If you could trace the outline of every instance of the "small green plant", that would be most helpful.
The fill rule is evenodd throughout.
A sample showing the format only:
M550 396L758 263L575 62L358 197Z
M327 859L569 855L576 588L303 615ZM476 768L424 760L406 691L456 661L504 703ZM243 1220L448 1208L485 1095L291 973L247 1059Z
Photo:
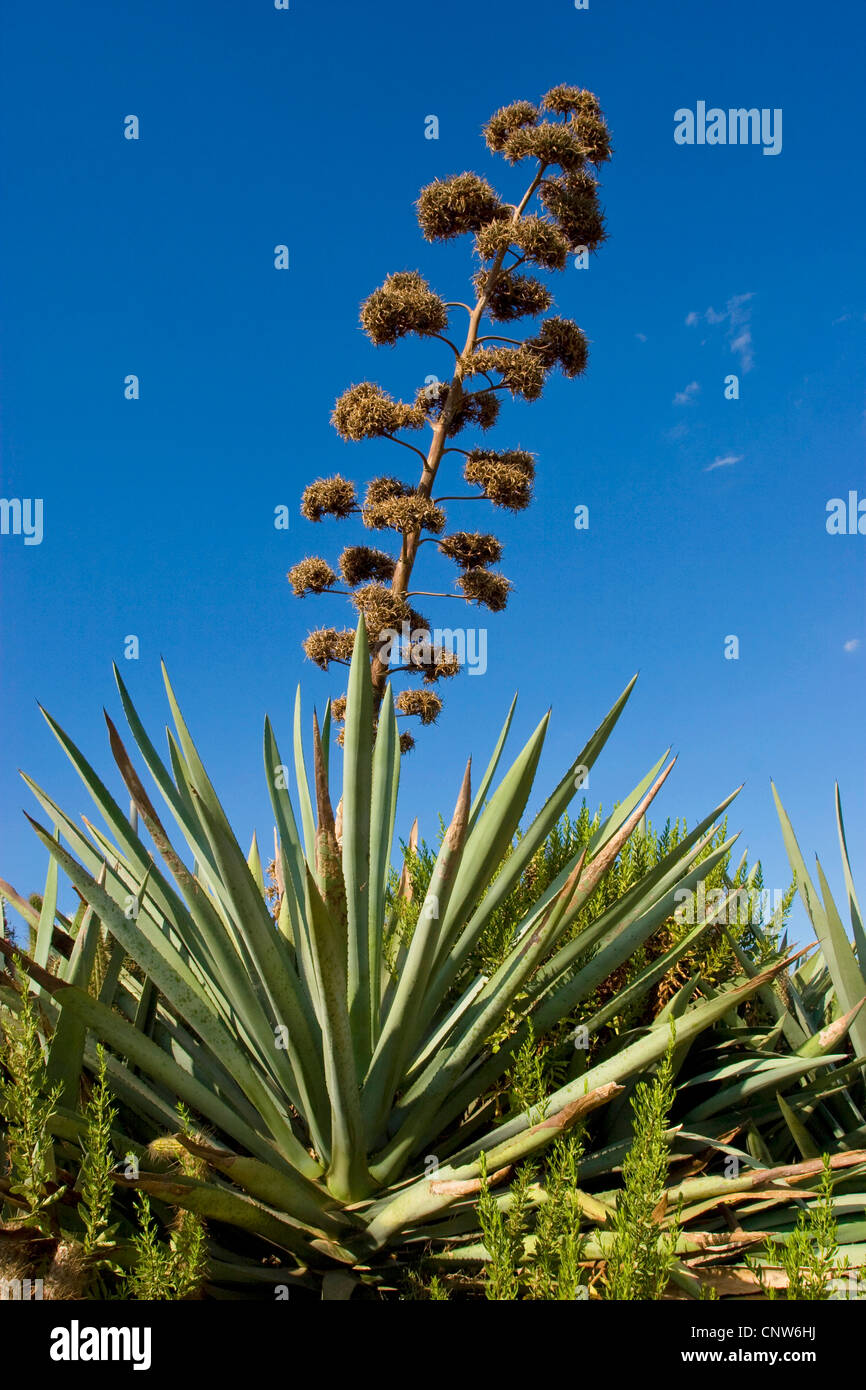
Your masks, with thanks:
M491 1189L487 1172L486 1155L482 1155L480 1180L481 1187L477 1210L481 1227L483 1243L490 1256L485 1278L485 1297L492 1301L514 1301L520 1298L522 1272L525 1264L524 1245L529 1207L529 1190L537 1172L533 1165L523 1165L511 1186L509 1203L505 1211L501 1209Z
M48 1088L46 1065L41 1045L35 1004L26 988L21 988L17 1015L6 1014L0 1054L0 1115L5 1123L5 1165L9 1180L7 1214L17 1225L34 1227L47 1236L52 1226L52 1208L64 1191L54 1184L55 1166L48 1124L58 1102L60 1088Z
M778 1291L764 1282L763 1270L767 1265L781 1269L786 1278L786 1299L797 1301L826 1301L833 1297L834 1281L847 1271L847 1262L839 1260L838 1231L833 1204L833 1177L828 1154L824 1154L818 1200L812 1208L799 1210L795 1227L787 1242L781 1243L769 1237L766 1243L763 1262L748 1260L749 1267L759 1280L770 1300L778 1299Z
M543 1052L537 1044L531 1018L528 1022L526 1039L516 1055L514 1066L510 1075L510 1097L514 1114L528 1113L536 1106L542 1116L546 1114L546 1097L549 1091L544 1069Z
M545 1199L539 1209L536 1221L534 1251L527 1280L528 1296L534 1300L557 1301L572 1300L588 1293L582 1277L581 1263L584 1241L579 1232L580 1214L575 1198L579 1160L583 1150L582 1133L577 1130L561 1136L553 1147L546 1176Z
M192 1210L180 1210L167 1242L160 1240L158 1225L152 1215L149 1197L144 1191L136 1195L138 1228L133 1241L135 1256L134 1266L126 1282L124 1297L139 1300L183 1300L196 1297L207 1275L208 1268L206 1227L201 1218ZM197 1176L201 1164L179 1146L173 1146L185 1177ZM176 1107L184 1136L195 1138L190 1117L182 1103Z
M670 1148L666 1135L668 1114L674 1099L673 1076L674 1029L671 1040L653 1081L638 1084L632 1103L634 1139L622 1166L623 1188L617 1199L612 1221L613 1239L602 1285L602 1294L605 1299L617 1301L657 1300L662 1297L669 1279L678 1232L676 1220L663 1231L660 1224Z
M112 1173L114 1158L111 1147L111 1131L116 1115L107 1082L107 1068L105 1052L101 1045L97 1049L97 1073L91 1095L83 1111L85 1127L82 1143L83 1155L77 1185L80 1192L78 1211L84 1225L83 1252L88 1259L96 1258L113 1239L109 1226L114 1184Z

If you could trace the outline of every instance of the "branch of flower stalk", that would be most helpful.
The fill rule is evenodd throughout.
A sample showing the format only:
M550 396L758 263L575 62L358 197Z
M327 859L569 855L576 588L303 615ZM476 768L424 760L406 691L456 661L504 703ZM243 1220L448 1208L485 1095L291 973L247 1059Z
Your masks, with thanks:
M426 457L422 450L392 434L386 434L381 437L389 439L392 442L399 444L415 453L426 463ZM363 510L359 507L352 509L358 512Z
M463 394L462 385L468 361L476 347L481 321L502 267L508 247L502 247L494 259L483 290L471 312L464 349L458 360L441 415L433 428L433 436L417 490L421 496L430 497L446 444L447 432ZM420 538L420 530L404 534L400 557L392 577L391 592L396 596L406 596ZM377 651L371 663L374 705L374 714L379 712L388 677L388 664ZM515 207L512 222L517 223L544 176L548 164L539 161L539 167L520 203Z

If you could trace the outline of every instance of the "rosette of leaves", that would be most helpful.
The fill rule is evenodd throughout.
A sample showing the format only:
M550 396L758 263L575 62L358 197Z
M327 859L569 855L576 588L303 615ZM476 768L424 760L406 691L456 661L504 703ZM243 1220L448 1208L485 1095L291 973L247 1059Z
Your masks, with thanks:
M262 1277L262 1260L243 1261L252 1241L282 1254L286 1273L369 1270L407 1245L473 1222L482 1162L494 1187L507 1182L515 1162L538 1154L571 1125L601 1111L664 1054L670 1033L665 1019L622 1039L557 1082L539 1105L499 1123L490 1102L533 1028L540 1039L636 952L671 914L678 891L690 891L729 852L730 840L706 853L730 797L634 881L626 895L588 919L576 941L568 933L638 828L673 767L665 753L536 896L530 895L497 968L489 977L470 968L473 951L594 766L630 695L632 681L518 837L549 725L546 715L504 774L498 775L513 708L476 787L467 768L411 937L391 956L389 881L400 769L399 739L390 688L373 734L373 687L364 620L354 632L341 778L332 766L330 712L313 724L312 777L308 775L297 705L292 805L286 765L269 721L264 734L265 771L275 822L280 905L272 916L256 844L243 854L166 677L173 723L167 761L157 752L118 673L121 703L137 750L134 758L108 718L109 743L135 813L130 819L78 747L49 715L46 719L98 809L105 830L71 815L28 777L46 823L32 822L52 861L40 912L2 885L36 928L32 955L0 938L0 952L26 972L36 996L47 1083L57 1099L47 1125L59 1144L78 1141L81 1106L104 1045L104 1076L117 1104L116 1151L139 1154L139 1171L115 1175L119 1185L216 1224L221 1233L238 1231L237 1268L253 1283ZM785 962L776 958L750 976L677 1001L677 1045L694 1042L770 984ZM628 986L639 992L712 927L703 919ZM778 1061L774 1088L835 1061L821 1045L817 1054ZM171 1172L150 1159L167 1130L201 1167ZM57 911L61 874L88 906L77 925ZM619 1159L590 1136L583 1172L609 1173ZM171 838L135 764L144 764L177 830ZM14 1005L20 987L9 973L0 982L0 1011ZM704 1086L725 1095L724 1065ZM177 1133L176 1102L188 1110L191 1126ZM212 1274L225 1256L211 1251ZM339 784L340 823L332 810Z

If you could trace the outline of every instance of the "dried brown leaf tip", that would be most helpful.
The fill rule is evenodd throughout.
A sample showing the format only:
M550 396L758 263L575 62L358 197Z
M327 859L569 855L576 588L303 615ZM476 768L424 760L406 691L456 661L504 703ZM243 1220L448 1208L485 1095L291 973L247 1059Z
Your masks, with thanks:
M320 479L308 485L302 496L301 512L304 517L314 522L320 522L327 514L342 518L349 515L356 509L357 501L354 484L338 475L327 479Z
M291 568L287 575L296 596L303 596L309 593L321 593L331 588L337 582L337 577L330 565L323 559L309 556Z
M436 180L422 190L417 203L418 220L426 240L448 239L469 232L476 232L488 222L509 215L509 210L486 180L474 173L468 172L442 180Z
M362 305L360 317L364 330L375 345L394 345L401 337L412 333L425 336L441 333L447 325L448 311L443 301L429 287L425 279L417 272L398 272L388 276L382 287L376 290Z
M417 716L423 725L428 725L436 721L442 709L442 700L433 692L422 690L404 690L395 698L395 708L402 714L406 715Z

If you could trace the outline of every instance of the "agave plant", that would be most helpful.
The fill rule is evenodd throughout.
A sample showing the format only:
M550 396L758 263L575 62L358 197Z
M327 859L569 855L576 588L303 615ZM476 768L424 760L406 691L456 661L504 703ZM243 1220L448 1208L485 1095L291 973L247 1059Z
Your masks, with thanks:
M472 949L597 760L631 693L630 683L516 843L545 738L546 716L492 791L513 714L513 705L474 796L468 767L410 940L388 964L388 897L400 767L399 739L390 699L375 726L366 627L359 621L350 671L339 815L335 821L329 764L330 716L313 723L312 783L307 779L299 697L295 708L294 759L298 817L288 792L289 775L269 720L264 723L264 762L277 831L278 921L269 912L259 850L243 855L165 676L174 729L168 732L168 765L160 758L117 671L120 699L137 748L186 844L186 857L174 847L116 728L106 714L112 752L132 801L128 817L62 727L44 715L101 813L108 834L85 818L83 831L31 778L26 778L49 823L32 822L51 859L39 915L5 883L1 891L33 921L35 943L29 956L2 938L1 951L26 969L43 1011L49 1080L61 1094L50 1124L60 1143L79 1137L81 1077L95 1068L98 1041L107 1049L107 1076L122 1109L116 1151L138 1156L116 1181L270 1243L300 1267L368 1266L405 1242L471 1225L481 1166L498 1182L570 1126L610 1102L657 1062L669 1044L669 1017L676 1016L679 1058L700 1035L767 990L785 963L779 957L722 990L682 989L653 1027L616 1041L588 1067L577 1051L571 1075L538 1106L495 1125L488 1096L532 1030L540 1037L587 999L672 916L675 904L728 855L733 839L718 845L717 824L731 796L567 942L570 927L643 819L674 765L665 753L514 925L513 944L490 979L471 972ZM200 1119L198 1136L176 1135L205 1176L170 1171L144 1144L177 1128L177 1099ZM715 909L630 980L629 999L647 990L715 924ZM58 872L64 872L86 906L73 923L57 912ZM611 1172L626 1140L608 1136L605 1152L589 1155L581 1174ZM709 1079L723 1108L731 1078L717 1067ZM795 1083L805 1065L798 1059L773 1078L777 1087ZM621 999L587 1021L590 1034L626 1001ZM7 975L0 1000L15 1007L13 980ZM506 1016L515 1020L504 1040L490 1041ZM835 1058L811 1056L811 1071Z

